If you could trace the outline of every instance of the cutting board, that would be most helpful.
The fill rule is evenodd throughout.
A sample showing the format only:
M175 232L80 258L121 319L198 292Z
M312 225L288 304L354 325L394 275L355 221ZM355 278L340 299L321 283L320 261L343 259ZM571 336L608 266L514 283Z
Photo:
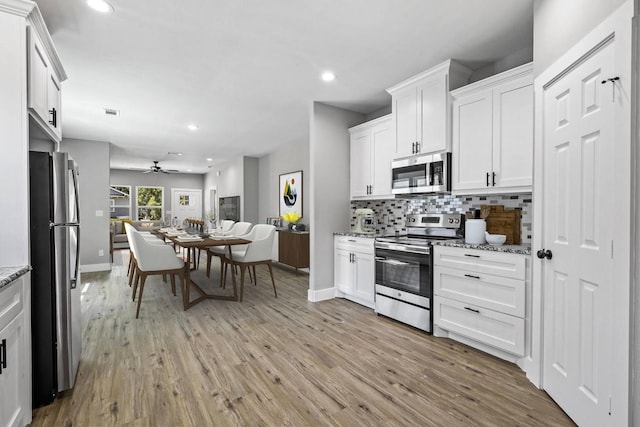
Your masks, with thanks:
M489 215L486 219L486 228L488 233L493 234L504 234L506 238L505 244L521 244L521 210L505 210L503 205L485 205L481 208L490 209Z

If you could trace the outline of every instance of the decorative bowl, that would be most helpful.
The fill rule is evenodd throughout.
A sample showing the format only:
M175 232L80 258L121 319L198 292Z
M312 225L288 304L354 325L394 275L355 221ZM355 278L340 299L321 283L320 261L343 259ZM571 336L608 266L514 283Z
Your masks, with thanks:
M506 235L498 234L490 234L487 232L485 232L485 238L488 244L495 246L500 246L504 244L506 240Z

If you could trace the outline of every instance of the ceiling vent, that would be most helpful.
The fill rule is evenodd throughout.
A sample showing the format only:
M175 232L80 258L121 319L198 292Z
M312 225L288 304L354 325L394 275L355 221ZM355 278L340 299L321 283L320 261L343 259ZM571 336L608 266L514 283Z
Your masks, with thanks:
M109 116L118 116L120 115L120 111L115 109L108 108L104 108L105 114Z

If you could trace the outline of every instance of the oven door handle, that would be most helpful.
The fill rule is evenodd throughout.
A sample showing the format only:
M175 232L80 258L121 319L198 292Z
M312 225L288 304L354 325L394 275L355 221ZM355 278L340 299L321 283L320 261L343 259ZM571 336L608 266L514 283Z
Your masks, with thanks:
M388 259L379 257L375 257L375 261L387 264L394 265L408 265L411 263L396 260L392 259Z

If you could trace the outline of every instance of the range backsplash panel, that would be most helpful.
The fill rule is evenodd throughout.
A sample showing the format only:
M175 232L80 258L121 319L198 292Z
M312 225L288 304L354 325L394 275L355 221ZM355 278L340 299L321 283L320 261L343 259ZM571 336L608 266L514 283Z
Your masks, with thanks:
M504 205L506 209L517 209L522 211L521 224L521 239L523 244L530 244L532 236L532 211L533 207L531 194L515 195L465 196L445 195L429 196L406 199L351 201L351 212L350 227L354 229L355 219L355 210L359 208L369 208L374 210L376 217L376 233L390 235L398 231L402 234L406 231L404 220L405 215L409 213L463 213L473 208L479 208L487 204Z

